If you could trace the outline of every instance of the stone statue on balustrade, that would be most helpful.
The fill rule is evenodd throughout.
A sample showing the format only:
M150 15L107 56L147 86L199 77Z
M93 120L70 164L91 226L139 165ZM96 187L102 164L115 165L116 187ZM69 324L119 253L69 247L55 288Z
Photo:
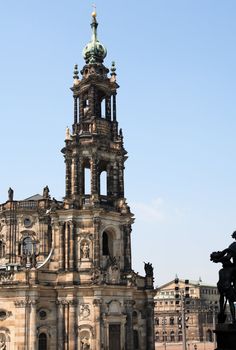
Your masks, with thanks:
M9 201L13 201L14 192L12 188L10 187L8 191L8 199Z
M144 263L144 267L146 275L146 277L153 277L153 267L151 263Z
M48 186L45 186L43 190L43 198L47 199L50 198L49 193L50 191Z
M220 310L218 316L218 323L224 323L226 319L226 306L228 301L231 315L232 323L236 324L236 319L234 303L236 302L236 242L233 242L229 247L221 251L213 252L210 256L210 260L216 263L222 263L222 268L219 272L219 280L217 284L218 290L220 294L220 298L219 302L220 306ZM232 235L232 239L236 239L236 231L234 231Z

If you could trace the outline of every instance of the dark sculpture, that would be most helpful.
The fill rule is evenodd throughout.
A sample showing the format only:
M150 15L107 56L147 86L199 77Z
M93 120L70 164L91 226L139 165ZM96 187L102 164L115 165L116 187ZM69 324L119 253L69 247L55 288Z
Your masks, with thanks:
M9 201L13 201L14 192L12 188L10 187L8 191L8 199Z
M49 198L50 196L49 195L49 191L50 193L48 186L46 186L45 188L44 186L43 193L43 198Z
M228 301L230 308L232 323L236 323L235 311L234 302L236 302L236 242L233 242L230 246L222 251L214 252L210 256L210 260L216 263L222 263L222 268L219 272L219 280L217 284L218 289L220 294L220 301L219 299L220 306L220 310L218 316L218 323L224 323L226 319L225 311L227 302ZM236 231L233 231L232 238L236 239Z
M145 263L144 261L144 267L146 275L146 277L153 277L153 268L151 263Z

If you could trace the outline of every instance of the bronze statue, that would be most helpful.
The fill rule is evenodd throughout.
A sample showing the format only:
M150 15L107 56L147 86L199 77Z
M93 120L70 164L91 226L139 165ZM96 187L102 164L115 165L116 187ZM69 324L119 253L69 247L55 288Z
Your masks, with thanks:
M218 323L224 323L226 319L225 311L227 302L228 301L230 308L232 323L236 323L236 319L235 312L234 302L236 302L236 242L233 242L230 246L222 251L214 252L210 255L210 260L216 263L222 263L222 268L219 272L219 280L217 284L218 290L220 294L220 301L219 299L220 306L220 310L218 316ZM236 239L236 231L233 231L232 238Z

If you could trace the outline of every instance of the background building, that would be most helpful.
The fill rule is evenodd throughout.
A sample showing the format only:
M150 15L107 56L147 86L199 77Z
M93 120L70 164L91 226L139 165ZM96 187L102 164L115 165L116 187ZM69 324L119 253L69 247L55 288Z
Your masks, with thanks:
M67 128L66 133L65 146L62 150L65 160L66 174L65 178L66 188L63 202L50 197L49 188L45 187L42 195L36 195L24 200L14 200L14 192L10 187L7 201L0 205L0 345L2 350L97 350L101 349L112 350L154 350L154 338L153 269L150 263L145 264L145 278L134 272L131 265L131 227L134 220L124 195L124 165L127 155L123 142L122 130L118 128L116 109L116 96L118 85L116 81L116 70L114 62L110 71L102 64L106 54L106 49L97 38L97 26L96 13L92 13L92 38L83 51L85 62L80 78L77 65L74 71L74 83L72 88L74 101L74 114L72 131Z
M186 337L187 340L206 341L214 341L213 333L214 325L218 306L219 294L216 286L208 285L200 281L191 281L179 279L176 279L165 284L157 288L155 298L155 342L183 342L183 328L185 323ZM184 324L182 319L184 316Z

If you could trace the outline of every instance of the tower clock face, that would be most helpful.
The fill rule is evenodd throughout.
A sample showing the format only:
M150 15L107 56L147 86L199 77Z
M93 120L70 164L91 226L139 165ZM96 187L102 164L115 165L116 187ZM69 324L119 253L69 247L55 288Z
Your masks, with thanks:
M30 218L29 217L25 217L24 220L24 226L26 227L30 227L32 224L32 222Z

